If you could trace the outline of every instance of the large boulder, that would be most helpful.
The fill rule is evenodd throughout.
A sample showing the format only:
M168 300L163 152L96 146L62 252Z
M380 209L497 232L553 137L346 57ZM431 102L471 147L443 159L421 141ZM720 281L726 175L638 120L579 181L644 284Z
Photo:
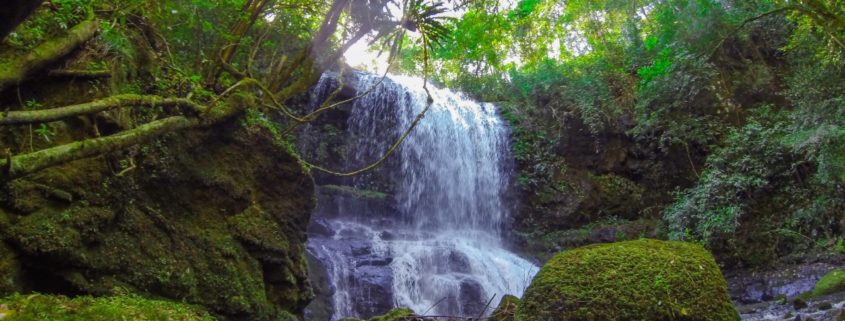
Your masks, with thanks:
M738 315L729 298L725 280L711 254L699 245L682 242L650 240L649 239L615 243L591 245L559 253L543 266L526 292L515 316L516 321L585 320L682 320L687 321L706 320L710 321L739 320Z

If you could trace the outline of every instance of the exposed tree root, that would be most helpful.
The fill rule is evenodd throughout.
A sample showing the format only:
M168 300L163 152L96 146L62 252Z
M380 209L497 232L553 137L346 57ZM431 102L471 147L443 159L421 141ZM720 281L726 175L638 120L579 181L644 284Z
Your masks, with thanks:
M149 107L162 106L166 107L177 106L183 106L189 108L198 114L203 107L188 99L174 98L164 98L157 96L151 96L128 94L123 95L118 95L87 103L80 104L49 109L26 111L9 111L0 115L0 125L30 124L57 121L65 118L98 112L127 106L142 107Z
M56 39L50 40L38 46L26 55L18 59L0 67L0 93L11 86L15 85L28 79L36 72L46 67L67 55L93 37L98 32L98 24L93 20L88 20L80 23L69 30L66 36Z

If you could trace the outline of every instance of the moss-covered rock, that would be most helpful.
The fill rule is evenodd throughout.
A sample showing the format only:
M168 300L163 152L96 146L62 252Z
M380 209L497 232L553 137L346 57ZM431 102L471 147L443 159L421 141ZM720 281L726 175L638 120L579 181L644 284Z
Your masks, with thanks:
M19 288L22 276L22 272L20 263L15 252L4 243L0 241L0 293L10 293Z
M841 292L845 291L845 272L841 269L836 269L829 272L819 279L815 285L813 290L802 293L795 298L795 300L805 300L820 296Z
M816 284L813 291L813 296L820 296L845 291L845 271L840 269L836 269L828 273L821 278Z
M211 321L215 319L202 309L194 306L159 300L148 299L136 296L92 297L86 296L71 298L59 296L35 294L27 295L15 294L0 300L0 319L12 321L48 320L55 321L97 321L130 320L167 321L173 320L190 321Z
M132 157L137 168L118 176L107 159L99 158L77 161L43 171L9 185L10 192L0 194L0 218L0 237L8 243L10 252L0 248L0 267L14 272L19 263L26 267L21 278L24 284L3 291L28 291L105 296L126 293L170 299L204 306L213 313L234 320L276 320L287 311L299 313L311 297L304 254L305 231L313 205L313 181L287 149L278 145L266 131L251 129L236 119L209 130L189 131L140 146L130 154L118 158ZM58 198L56 191L72 196Z
M414 311L408 308L394 308L386 313L369 319L366 321L399 321L407 319L415 315ZM363 321L359 319L349 318L344 318L340 321Z
M499 304L490 316L489 321L513 321L515 313L521 302L520 299L512 295L504 295Z
M543 266L528 289L517 311L515 321L554 320L704 320L715 321L740 319L727 294L726 283L719 268L710 253L700 246L688 243L651 240L640 240L587 246L559 253Z

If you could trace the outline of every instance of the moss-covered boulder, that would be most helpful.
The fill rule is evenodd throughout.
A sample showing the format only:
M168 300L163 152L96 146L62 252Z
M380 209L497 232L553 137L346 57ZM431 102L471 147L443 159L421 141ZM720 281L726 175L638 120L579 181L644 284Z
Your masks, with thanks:
M369 319L366 321L394 321L409 320L415 315L414 311L408 308L395 308L382 315L376 316ZM340 321L363 321L363 320L351 318L344 318Z
M499 304L490 316L489 319L491 321L513 321L515 313L521 302L520 299L512 295L504 295Z
M845 272L841 269L834 269L826 274L820 279L816 283L813 290L801 294L795 299L801 299L803 300L845 291Z
M579 320L644 320L657 321L662 320L707 321L740 320L738 315L730 300L724 278L710 253L700 246L691 243L651 240L640 240L587 246L559 253L543 266L526 292L516 314L515 320L522 321Z
M98 321L131 320L166 321L174 320L187 321L211 321L215 319L199 307L166 301L156 300L133 296L95 297L85 296L73 298L59 296L35 294L27 295L15 294L0 300L0 319L11 321L49 320L54 321Z

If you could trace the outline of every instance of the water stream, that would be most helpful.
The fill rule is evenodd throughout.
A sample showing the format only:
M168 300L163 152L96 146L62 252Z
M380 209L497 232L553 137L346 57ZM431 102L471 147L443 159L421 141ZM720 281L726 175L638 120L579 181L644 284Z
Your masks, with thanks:
M507 127L497 115L495 106L472 101L459 94L429 85L434 102L424 119L390 159L378 170L357 177L344 179L318 177L318 205L309 234L308 251L324 265L330 285L332 320L347 317L365 318L382 313L392 307L409 307L421 314L437 315L476 316L484 310L488 300L495 298L486 312L490 312L504 294L521 295L537 270L536 266L508 250L502 236L513 206L507 197L512 171ZM428 102L420 78L391 76L370 93L345 107L348 114L341 134L349 146L340 152L343 159L337 162L338 166L353 168L377 159L408 126ZM357 74L345 84L360 94L378 82L379 76ZM313 105L318 105L337 85L334 77L324 76L315 90ZM304 145L313 150L328 148L313 139ZM309 128L313 133L326 128Z

